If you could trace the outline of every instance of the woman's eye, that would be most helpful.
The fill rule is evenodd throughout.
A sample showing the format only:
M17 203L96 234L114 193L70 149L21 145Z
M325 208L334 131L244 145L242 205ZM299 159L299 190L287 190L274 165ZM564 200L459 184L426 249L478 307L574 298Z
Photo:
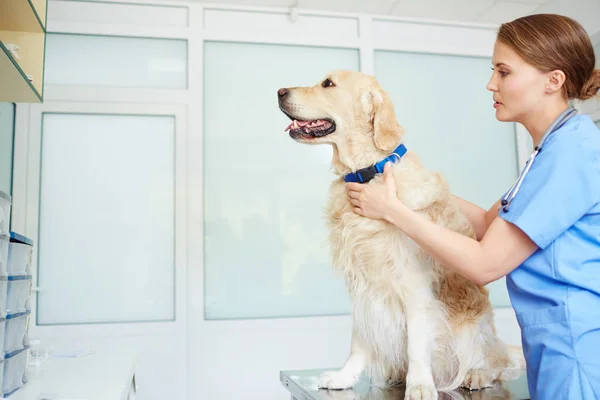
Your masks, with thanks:
M510 73L508 71L498 70L498 73L503 77L504 77ZM492 67L491 70L494 71L496 70Z
M326 79L324 82L323 80L322 87L327 88L325 87L330 87L335 86L333 82L329 79Z

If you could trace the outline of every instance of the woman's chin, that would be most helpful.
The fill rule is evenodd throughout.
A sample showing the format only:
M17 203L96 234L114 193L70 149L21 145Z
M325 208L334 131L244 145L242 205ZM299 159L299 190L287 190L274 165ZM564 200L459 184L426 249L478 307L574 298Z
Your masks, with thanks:
M500 108L496 109L496 111L495 115L497 120L503 122L512 122L512 120L510 117L509 113L507 112L506 111L502 105Z

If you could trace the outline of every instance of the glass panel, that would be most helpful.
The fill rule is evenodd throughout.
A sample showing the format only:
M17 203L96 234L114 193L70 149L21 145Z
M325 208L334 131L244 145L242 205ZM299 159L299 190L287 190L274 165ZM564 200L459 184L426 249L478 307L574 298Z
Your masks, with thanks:
M207 42L205 46L204 107L204 127L205 316L209 319L244 318L342 314L350 312L349 300L342 279L335 276L331 267L325 223L322 210L326 203L329 186L334 177L330 172L331 148L324 146L306 146L294 142L284 130L290 121L278 109L276 90L281 87L313 85L325 76L330 69L358 70L359 57L358 50L291 46Z
M174 239L174 173L174 117L66 114L43 114L43 126L41 171L38 283L43 290L38 296L38 323L42 325L75 323L161 321L174 319Z
M183 40L155 39L124 37L79 35L48 33L47 40L45 84L126 87L168 88L183 89L187 88L187 42Z
M406 130L405 140L408 148L417 152L426 167L439 171L447 178L453 193L487 209L511 186L518 174L518 168L514 124L498 122L495 118L492 95L485 87L491 75L491 61L487 58L481 58L377 51L375 58L375 71L380 84L388 91L394 103L399 122ZM493 304L497 306L510 306L503 278L489 285Z
M0 103L0 191L12 195L13 152L14 134L14 123L15 105L12 103Z

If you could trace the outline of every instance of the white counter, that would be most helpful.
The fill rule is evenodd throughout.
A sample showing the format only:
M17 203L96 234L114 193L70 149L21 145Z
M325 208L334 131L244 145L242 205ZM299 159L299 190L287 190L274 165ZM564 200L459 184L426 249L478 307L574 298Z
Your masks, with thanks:
M93 354L76 358L66 358L50 357L38 368L30 366L28 376L29 382L22 388L6 399L13 400L133 400L135 396L135 374L136 352L120 348L112 350L100 350Z

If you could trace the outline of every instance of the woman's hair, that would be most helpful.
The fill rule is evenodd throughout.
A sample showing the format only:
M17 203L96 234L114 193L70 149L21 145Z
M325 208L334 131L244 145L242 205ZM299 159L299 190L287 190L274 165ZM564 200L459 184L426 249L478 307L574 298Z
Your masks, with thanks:
M582 26L574 20L568 17L552 14L536 14L523 17L501 25L496 39L508 46L529 64L544 72L562 70L566 77L563 87L567 99L575 99L586 100L597 95L600 88L600 69L595 69L595 59L593 47L589 36Z

